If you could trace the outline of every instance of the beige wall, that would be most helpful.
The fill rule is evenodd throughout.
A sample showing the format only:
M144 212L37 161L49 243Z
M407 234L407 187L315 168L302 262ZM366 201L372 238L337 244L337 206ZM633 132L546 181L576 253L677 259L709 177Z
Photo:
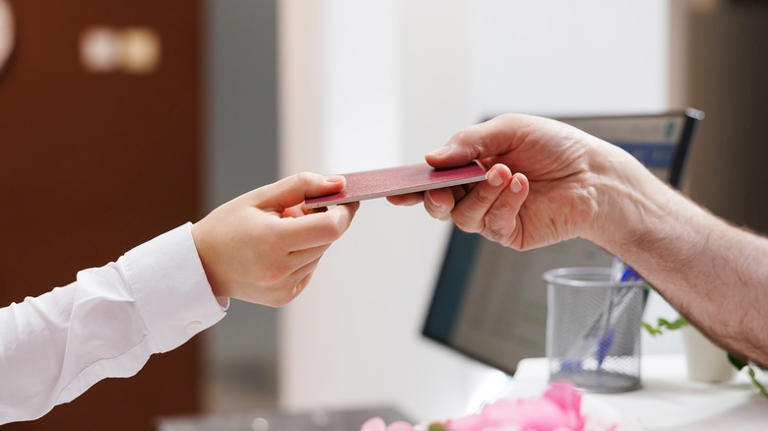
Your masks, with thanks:
M768 66L768 4L760 2L722 2L719 7L691 10L689 17L689 36L687 70L687 100L691 105L704 110L707 116L701 128L691 156L687 191L691 197L714 212L737 224L744 225L768 234L768 168Z

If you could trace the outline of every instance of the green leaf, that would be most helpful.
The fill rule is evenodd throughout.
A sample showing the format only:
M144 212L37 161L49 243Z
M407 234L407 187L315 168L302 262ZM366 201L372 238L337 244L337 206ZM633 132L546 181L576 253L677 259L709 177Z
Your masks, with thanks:
M683 317L678 317L677 319L671 322L664 318L657 318L657 326L655 327L649 323L645 322L641 322L641 324L648 333L653 336L662 335L664 331L662 329L669 331L679 329L688 325L688 323Z
M642 321L644 322L641 322L642 327L652 336L662 335L661 334L663 333L661 331L655 328L650 324L646 322Z
M438 423L433 423L429 425L428 431L447 431L445 427L445 425Z
M674 330L682 328L688 326L688 322L682 318L678 318L677 320L668 325L669 330Z

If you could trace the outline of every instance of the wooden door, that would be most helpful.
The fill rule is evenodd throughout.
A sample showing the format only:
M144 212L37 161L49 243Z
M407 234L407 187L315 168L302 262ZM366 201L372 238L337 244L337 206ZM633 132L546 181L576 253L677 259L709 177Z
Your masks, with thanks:
M201 3L187 0L133 1L70 0L63 2L43 0L13 0L12 4L17 24L17 45L8 68L0 77L0 237L0 303L4 305L73 281L77 270L105 264L134 246L199 215L201 125ZM151 420L159 414L191 413L199 410L200 345L194 341L173 352L154 356L138 375L129 379L110 379L99 383L73 403L57 407L41 420L9 425L10 430L43 429L97 429L130 430L151 429ZM151 74L90 73L80 64L78 42L83 29L97 24L115 27L140 26L154 30L161 41L162 57L158 68Z

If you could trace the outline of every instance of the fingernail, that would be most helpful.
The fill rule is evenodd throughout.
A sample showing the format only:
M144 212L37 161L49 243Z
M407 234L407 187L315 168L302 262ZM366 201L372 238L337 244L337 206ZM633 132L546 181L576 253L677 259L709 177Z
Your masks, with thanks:
M503 182L503 180L497 170L491 170L488 175L488 181L491 186L496 187L500 186Z
M445 155L449 153L452 149L450 146L446 145L444 146L439 148L428 154L431 156L436 157L440 157Z
M426 197L432 205L436 207L440 207L440 204L439 204L434 200L429 192L425 192Z
M337 183L342 182L344 181L344 177L339 175L334 175L336 176L329 176L325 178L326 181L332 183Z
M516 175L511 182L510 185L510 190L514 193L519 193L522 189L523 187L518 177Z

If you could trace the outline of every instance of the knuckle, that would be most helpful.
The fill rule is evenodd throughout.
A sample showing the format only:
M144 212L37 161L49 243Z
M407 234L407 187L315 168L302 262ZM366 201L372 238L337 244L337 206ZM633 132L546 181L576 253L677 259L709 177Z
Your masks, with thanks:
M336 221L330 221L325 225L324 232L327 237L334 240L340 238L344 231L344 229L340 222Z
M314 176L312 173L308 172L304 171L306 172L301 172L295 175L295 181L298 185L302 187L306 187L310 185L312 183Z
M483 234L487 238L493 241L501 243L503 245L507 245L505 240L507 236L507 228L501 224L496 221L492 222L486 222L485 228Z
M509 237L506 246L511 248L517 251L526 251L531 248L524 245L520 234L521 232L519 231Z
M475 233L479 231L477 224L467 213L463 212L455 212L452 217L455 225L463 231L471 233Z
M511 217L511 219L508 224L508 229L503 244L504 245L517 251L525 251L527 248L524 243L522 223L518 216Z
M451 143L456 144L463 142L466 138L467 134L466 130L460 130L456 132L451 136L450 141Z
M486 187L480 187L476 188L477 192L472 194L472 195L476 204L483 207L490 207L495 201L497 196L497 191L490 189Z
M470 129L462 129L453 134L449 141L449 145L460 146L467 146L472 142L473 138L473 133L471 133Z
M495 220L493 221L486 221L486 222L483 232L483 236L506 247L519 251L521 251L519 245L518 236L516 233L515 224L514 220L510 221L504 220Z
M494 118L502 121L509 121L515 118L516 116L516 114L512 113L504 113Z

